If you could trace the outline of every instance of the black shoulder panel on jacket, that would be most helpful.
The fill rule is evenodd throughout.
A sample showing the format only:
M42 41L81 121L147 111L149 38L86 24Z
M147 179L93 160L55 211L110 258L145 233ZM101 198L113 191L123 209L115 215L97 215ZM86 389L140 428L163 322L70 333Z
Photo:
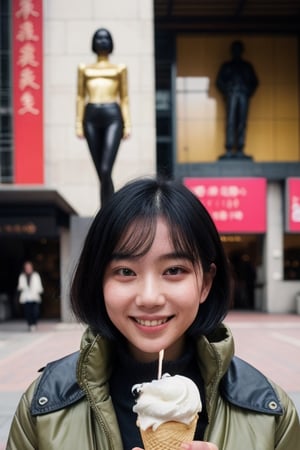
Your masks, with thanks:
M240 408L261 413L275 415L282 415L283 411L277 395L272 386L264 375L252 366L239 358L235 356L232 360L228 370L221 382L220 387L221 395L230 403ZM35 416L45 414L59 410L68 406L78 401L86 395L79 386L76 379L76 368L79 355L79 351L74 353L56 361L49 363L44 370L35 392L30 409L32 415Z
M48 364L45 368L39 382L32 401L30 411L33 416L50 413L51 412L56 411L76 402L86 395L83 393L76 380L76 369L79 353L78 351L63 358Z
M268 380L262 373L252 366L238 357L234 357L227 372L221 382L220 388L222 396L229 402L234 405L242 408L266 414L275 415L283 415L283 410L280 401L274 389Z

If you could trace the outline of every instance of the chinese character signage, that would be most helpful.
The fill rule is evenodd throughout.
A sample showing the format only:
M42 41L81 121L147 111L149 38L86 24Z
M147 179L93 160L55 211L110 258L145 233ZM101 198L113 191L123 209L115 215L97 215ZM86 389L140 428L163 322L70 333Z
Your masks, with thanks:
M287 207L286 216L287 231L294 232L300 232L300 178L288 178L286 181L286 203Z
M49 237L58 236L58 230L54 216L44 217L39 217L31 216L30 219L23 217L10 217L6 216L6 218L0 217L0 237L10 236L15 237L19 236L22 237L27 236L42 237Z
M213 219L217 228L220 233L264 233L266 230L266 180L263 178L185 178L184 183L199 199L204 205L209 212Z
M44 167L43 160L43 32L42 0L13 0L13 69L14 125L15 167L15 184L42 184Z

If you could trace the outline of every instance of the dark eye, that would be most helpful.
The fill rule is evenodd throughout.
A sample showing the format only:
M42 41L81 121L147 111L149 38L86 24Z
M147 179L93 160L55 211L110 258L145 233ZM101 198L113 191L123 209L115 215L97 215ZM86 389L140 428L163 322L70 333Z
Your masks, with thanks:
M133 271L131 269L127 268L122 268L118 270L118 273L121 275L126 277L133 276L135 275Z
M169 275L177 275L183 273L183 269L179 267L170 267L170 268L166 270L166 274Z

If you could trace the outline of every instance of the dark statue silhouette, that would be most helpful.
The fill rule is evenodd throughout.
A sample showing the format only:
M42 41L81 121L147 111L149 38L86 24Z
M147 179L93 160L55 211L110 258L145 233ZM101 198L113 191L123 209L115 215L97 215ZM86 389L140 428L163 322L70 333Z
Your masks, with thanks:
M79 138L85 137L101 184L100 196L102 206L110 198L114 191L112 172L113 167L121 140L127 138L130 134L130 123L127 78L127 69L125 65L110 63L109 56L113 50L113 41L110 32L104 28L100 28L94 34L92 41L92 50L97 56L96 62L88 65L82 64L78 67L77 98L76 111L76 133Z
M254 93L258 85L258 79L251 63L242 59L242 54L244 50L244 46L242 42L238 41L234 41L231 45L232 60L224 62L221 67L217 76L216 85L225 98L226 108L226 140L225 144L226 152L220 159L227 158L251 158L244 153L247 120L249 105L249 99Z

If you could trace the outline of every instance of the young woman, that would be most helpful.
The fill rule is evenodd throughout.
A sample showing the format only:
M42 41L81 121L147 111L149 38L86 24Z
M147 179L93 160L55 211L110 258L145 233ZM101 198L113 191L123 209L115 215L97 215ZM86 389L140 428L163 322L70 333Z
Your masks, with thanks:
M142 446L135 415L132 410L135 401L131 392L132 385L157 378L158 354L161 349L165 349L163 372L187 376L197 384L203 405L193 443L184 444L183 449L198 450L299 450L300 434L299 421L294 405L282 389L267 379L256 369L234 356L234 343L229 329L222 323L229 306L231 285L227 261L218 233L207 211L194 195L181 184L145 179L132 182L118 191L96 216L87 235L71 288L71 300L73 309L79 320L88 325L82 339L80 352L49 364L39 379L32 384L22 398L13 421L8 444L8 450L107 449L126 450Z

